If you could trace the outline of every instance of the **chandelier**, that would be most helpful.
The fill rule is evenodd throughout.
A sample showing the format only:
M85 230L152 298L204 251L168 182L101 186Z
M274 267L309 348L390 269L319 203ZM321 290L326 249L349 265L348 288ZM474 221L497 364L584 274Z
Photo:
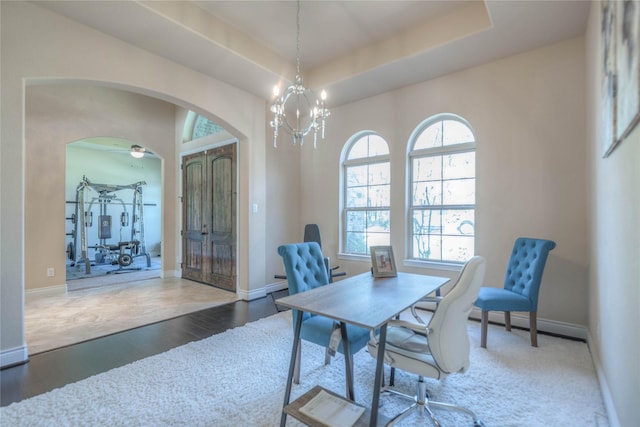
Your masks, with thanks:
M280 129L287 131L293 138L293 145L299 142L302 146L304 136L313 131L315 149L317 142L317 135L319 130L323 140L325 136L325 120L330 114L329 110L325 107L326 91L322 90L319 100L312 91L304 86L300 71L299 45L300 27L299 21L300 9L300 0L297 4L296 27L296 76L293 84L287 87L282 96L277 85L273 89L274 100L270 110L274 113L274 119L269 123L274 130L274 147L277 147L278 134Z

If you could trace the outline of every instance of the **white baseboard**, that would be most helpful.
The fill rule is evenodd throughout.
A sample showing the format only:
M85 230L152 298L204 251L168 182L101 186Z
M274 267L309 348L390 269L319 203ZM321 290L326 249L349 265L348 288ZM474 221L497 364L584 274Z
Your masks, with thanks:
M538 332L546 332L559 335L586 340L587 338L587 328L583 326L569 323L556 321L542 318L537 318L537 326ZM529 318L528 314L511 313L511 322L513 326L529 329ZM489 312L489 321L504 325L504 312ZM470 318L479 320L481 317L481 310L474 307L471 312Z
M610 427L621 427L610 390L605 376L602 369L602 365L598 354L592 350L595 347L591 336L588 332L587 340L587 344L590 350L591 357L595 368L600 389L607 414L606 413Z
M267 294L288 288L288 283L285 279L284 281L275 282L275 283L268 284L265 288Z
M238 297L243 300L248 301L257 299L262 298L271 293L283 289L287 289L288 285L287 281L282 281L268 284L264 287L249 291L245 291L241 290L237 292Z
M30 289L25 290L25 295L40 296L47 296L63 294L67 293L67 284L61 284L63 285L58 285L46 287L42 288Z
M174 277L179 278L183 275L181 275L181 270L161 270L160 275L161 278L167 278Z
M0 368L4 368L10 366L24 363L28 361L28 351L26 346L23 346L11 349L0 352Z

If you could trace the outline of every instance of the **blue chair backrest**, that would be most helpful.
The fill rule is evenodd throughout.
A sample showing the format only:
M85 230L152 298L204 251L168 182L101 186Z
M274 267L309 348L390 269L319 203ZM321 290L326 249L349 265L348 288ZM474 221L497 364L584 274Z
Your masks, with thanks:
M532 305L532 311L537 311L538 294L544 269L549 251L555 248L556 243L549 240L521 237L516 239L507 269L503 288L522 295L528 297Z
M278 253L283 259L289 290L289 294L294 294L306 291L329 283L328 275L320 245L316 242L299 243L282 245L278 247ZM303 315L303 321L311 316L308 312ZM295 319L295 309L293 313Z

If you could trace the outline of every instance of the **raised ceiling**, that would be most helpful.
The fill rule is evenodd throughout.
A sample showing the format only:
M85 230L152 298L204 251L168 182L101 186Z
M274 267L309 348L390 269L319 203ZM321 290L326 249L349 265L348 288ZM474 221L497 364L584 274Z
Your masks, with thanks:
M580 35L584 34L590 2L573 0L426 1L324 1L302 0L300 14L300 54L302 73L306 85L317 90L324 87L329 93L328 106L336 106ZM296 3L292 1L190 1L49 1L35 2L72 19L263 98L270 99L273 84L294 79L296 67Z

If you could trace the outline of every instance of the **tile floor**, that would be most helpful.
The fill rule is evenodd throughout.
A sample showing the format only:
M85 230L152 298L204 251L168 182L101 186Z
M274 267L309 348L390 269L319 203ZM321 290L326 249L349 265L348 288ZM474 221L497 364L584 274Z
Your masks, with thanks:
M38 353L168 319L211 307L237 301L237 294L199 283L178 278L156 278L112 285L69 292L64 291L27 293L25 297L25 332L29 355L33 355Z

